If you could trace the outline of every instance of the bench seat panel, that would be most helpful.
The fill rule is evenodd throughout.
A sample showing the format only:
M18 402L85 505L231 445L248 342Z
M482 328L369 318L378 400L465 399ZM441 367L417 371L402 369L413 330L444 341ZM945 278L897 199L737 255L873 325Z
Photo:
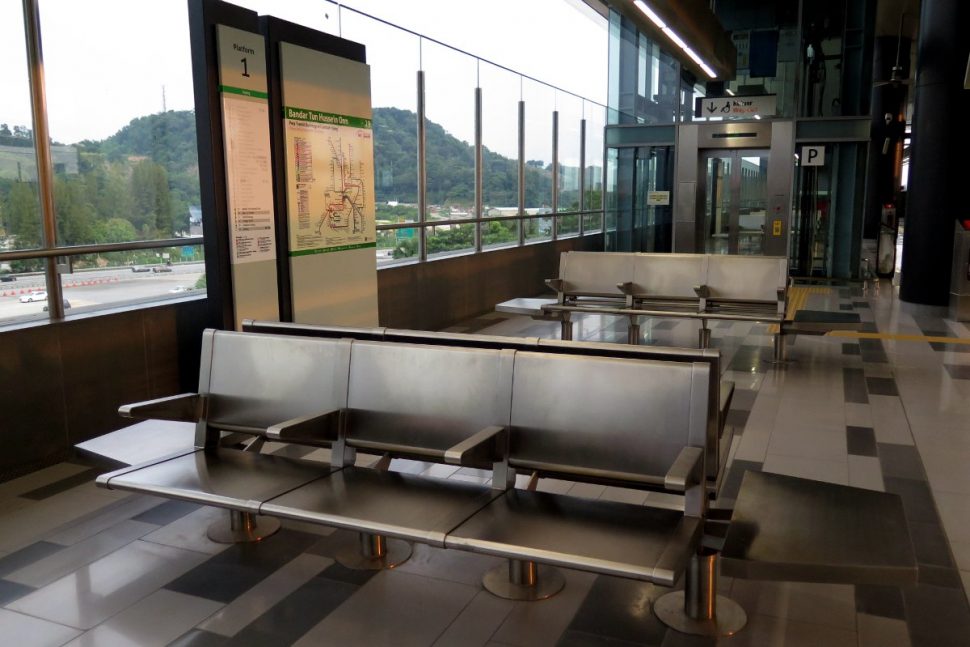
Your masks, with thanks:
M326 478L310 483L267 502L261 506L260 513L378 534L443 546L445 534L502 493L485 485L362 468L348 467Z
M447 536L444 546L516 559L533 560L542 563L643 580L672 587L693 552L700 535L700 520L684 516L678 511L523 490L512 490L494 501Z
M136 469L127 468L102 475L97 480L98 485L111 489L124 490L156 495L249 512L258 512L259 503L331 473L331 467L325 465L230 449L221 449L217 452L207 452L200 449L191 453Z

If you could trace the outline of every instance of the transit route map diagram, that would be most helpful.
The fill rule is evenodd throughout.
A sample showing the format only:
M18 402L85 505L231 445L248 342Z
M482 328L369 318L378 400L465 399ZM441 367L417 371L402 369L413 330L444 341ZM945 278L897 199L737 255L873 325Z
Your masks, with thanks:
M285 128L286 132L289 211L290 255L297 255L338 251L376 245L373 188L373 140L370 120L286 107Z

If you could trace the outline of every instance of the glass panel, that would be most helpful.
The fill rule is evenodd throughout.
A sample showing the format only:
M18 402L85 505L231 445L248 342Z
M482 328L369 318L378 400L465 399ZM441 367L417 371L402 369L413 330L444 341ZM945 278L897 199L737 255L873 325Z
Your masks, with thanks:
M604 133L606 112L603 107L594 105L590 107L587 103L586 116L586 142L584 183L585 199L584 208L588 211L603 209L603 179ZM584 216L584 232L595 232L602 229L602 214L589 214Z
M417 258L419 244L417 228L405 228L403 229L379 230L377 234L377 258L378 266Z
M620 149L610 148L606 150L605 188L604 227L605 231L604 242L604 251L618 251L617 231L618 227L618 216L620 203L619 188L619 171L620 161L619 157Z
M740 157L740 178L738 228L738 254L759 255L763 253L767 209L766 186L768 167L768 154L753 152L742 153Z
M475 188L474 171L474 107L476 80L476 63L474 59L426 40L423 46L423 62L425 73L426 128L426 193L428 204L427 220L454 220L474 217Z
M507 221L490 221L482 224L482 244L483 248L492 249L496 248L514 246L518 244L519 240L519 224L518 220L511 220Z
M705 199L704 206L705 228L705 251L708 253L729 254L731 195L731 177L733 162L732 156L728 153L723 156L710 156L705 161Z
M583 101L571 95L564 95L560 94L557 101L558 114L558 155L559 159L558 198L558 211L574 212L579 210L580 184L580 124L583 114Z
M672 248L672 215L669 197L672 183L672 170L673 152L671 147L653 147L637 149L634 210L635 214L634 219L637 235L634 250L644 252L670 252ZM660 204L658 199L650 200L650 192L668 191L667 205Z
M519 77L495 66L482 62L480 66L480 81L482 89L483 187L483 208L486 216L515 216L518 212L518 103L520 95Z
M86 244L169 238L200 232L200 196L188 25L183 8L170 3L121 3L81 4L64 0L52 0L40 4L44 40L46 85L55 177L54 198L58 244ZM164 57L143 42L145 32L165 33L166 53ZM80 24L85 25L85 47L72 47Z
M523 83L523 98L525 102L525 173L526 177L525 206L528 213L549 213L551 209L552 112L555 108L555 92L547 86L525 79Z
M474 240L475 224L453 224L427 227L427 250L429 258L440 257L467 252L474 251Z

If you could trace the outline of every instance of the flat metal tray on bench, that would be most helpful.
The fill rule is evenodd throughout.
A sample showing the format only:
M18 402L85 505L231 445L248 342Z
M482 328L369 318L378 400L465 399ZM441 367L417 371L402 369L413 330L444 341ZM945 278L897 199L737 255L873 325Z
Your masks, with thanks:
M918 572L914 550L908 531L901 500L897 495L781 475L748 471L744 475L721 555L721 566L723 575L747 579L861 584L896 585L916 584Z
M445 546L516 559L534 560L546 564L635 578L672 587L696 547L700 532L699 519L684 516L682 512L628 504L524 490L510 490L446 536Z
M97 459L102 459L114 465L134 465L162 459L178 452L189 452L193 450L195 437L195 423L159 420L147 420L78 444L74 446L84 455Z

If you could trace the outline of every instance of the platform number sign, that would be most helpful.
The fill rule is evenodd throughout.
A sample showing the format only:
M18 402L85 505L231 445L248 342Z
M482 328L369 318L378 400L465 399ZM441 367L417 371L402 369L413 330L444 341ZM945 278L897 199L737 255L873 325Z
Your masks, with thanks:
M800 161L801 166L824 166L825 162L825 146L802 146Z

